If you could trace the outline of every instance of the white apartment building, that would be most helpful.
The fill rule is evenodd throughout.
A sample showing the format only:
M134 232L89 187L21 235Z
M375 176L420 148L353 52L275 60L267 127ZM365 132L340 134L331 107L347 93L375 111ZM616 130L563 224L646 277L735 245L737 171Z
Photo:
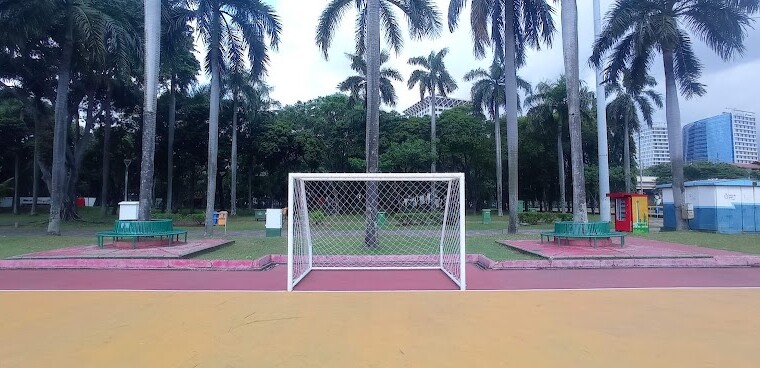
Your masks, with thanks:
M637 147L637 155L642 169L659 164L670 162L669 149L669 143L666 124L662 122L654 122L651 128L645 122L641 127L640 132L634 134L634 140Z
M406 109L403 113L408 116L417 117L421 117L430 116L431 106L431 97L428 96ZM437 118L442 112L452 108L463 105L469 102L469 101L445 97L441 97L437 96L435 109Z
M734 163L739 163L744 164L754 162L758 160L758 126L755 113L751 112L734 109L730 109L725 111L731 115L731 121Z

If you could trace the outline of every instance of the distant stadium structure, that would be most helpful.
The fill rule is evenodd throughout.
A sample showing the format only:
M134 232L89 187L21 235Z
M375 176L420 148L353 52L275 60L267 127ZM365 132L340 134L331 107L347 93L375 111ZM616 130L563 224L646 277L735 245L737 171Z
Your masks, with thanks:
M428 96L406 109L403 113L408 116L415 117L419 117L430 116L431 108L431 97ZM450 109L459 106L469 103L469 101L459 99L436 96L435 107L436 116L438 117L442 112Z

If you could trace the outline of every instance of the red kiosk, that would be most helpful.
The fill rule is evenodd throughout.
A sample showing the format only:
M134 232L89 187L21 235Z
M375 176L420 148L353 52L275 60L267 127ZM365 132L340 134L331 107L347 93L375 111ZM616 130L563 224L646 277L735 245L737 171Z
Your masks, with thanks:
M615 231L625 232L644 233L648 232L648 196L644 194L630 193L611 193L607 196L614 200L615 216L614 221Z

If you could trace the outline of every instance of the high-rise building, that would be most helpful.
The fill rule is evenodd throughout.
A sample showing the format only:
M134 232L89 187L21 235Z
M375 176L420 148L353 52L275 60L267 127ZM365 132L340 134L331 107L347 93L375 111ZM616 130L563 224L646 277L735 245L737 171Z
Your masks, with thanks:
M758 158L758 134L755 113L732 109L719 115L703 119L683 126L683 143L684 157L687 162L704 161L732 163L752 163Z
M431 97L429 96L424 98L410 107L403 111L406 116L419 117L430 116L431 106ZM436 116L440 116L441 113L452 108L466 104L469 101L445 97L438 97L437 95L435 105Z
M650 127L646 124L642 124L640 132L634 134L634 140L637 147L637 156L642 169L658 164L670 162L669 149L669 143L666 124L662 122L656 122Z

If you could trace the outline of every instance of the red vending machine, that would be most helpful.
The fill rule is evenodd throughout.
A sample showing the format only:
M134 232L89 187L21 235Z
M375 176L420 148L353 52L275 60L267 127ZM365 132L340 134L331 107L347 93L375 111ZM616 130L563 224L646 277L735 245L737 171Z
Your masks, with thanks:
M615 213L614 222L614 227L616 231L623 232L633 232L640 233L648 232L648 196L644 194L630 193L610 193L609 196L614 202Z

